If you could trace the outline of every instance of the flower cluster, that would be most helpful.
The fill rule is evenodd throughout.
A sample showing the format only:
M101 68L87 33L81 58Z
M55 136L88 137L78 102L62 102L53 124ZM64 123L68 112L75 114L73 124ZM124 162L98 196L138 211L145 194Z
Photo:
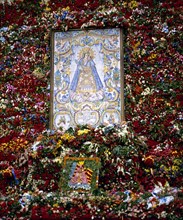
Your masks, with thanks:
M142 218L147 219L153 214L158 218L162 215L171 216L171 207L177 208L174 214L178 219L180 216L179 212L181 208L181 199L177 196L182 193L182 188L179 182L182 175L181 169L176 170L177 177L172 180L168 176L174 174L174 170L169 170L169 174L161 176L160 171L165 164L173 163L180 167L180 159L173 159L178 156L177 151L171 151L171 158L169 153L163 161L163 154L160 160L160 153L157 151L148 155L148 145L144 139L134 134L126 123L121 126L116 126L112 125L93 128L86 126L79 126L74 129L70 129L66 131L43 131L43 135L38 135L34 143L29 145L23 154L24 162L21 166L18 160L13 164L15 168L11 167L6 163L1 163L1 175L6 181L6 187L4 190L6 197L1 197L1 204L7 212L0 211L0 215L11 217L26 216L34 219L37 215L41 218L51 218L56 219L68 217L71 219L76 217L79 218L95 218L99 217L114 218L120 219L122 216L126 218ZM98 184L98 188L88 192L72 191L65 191L64 186L61 181L66 178L64 170L64 157L85 158L100 158L100 163ZM22 175L16 175L18 169L21 170ZM84 211L79 211L78 206ZM10 201L13 195L14 200ZM154 166L154 161L158 162ZM7 207L9 203L11 206Z
M180 12L183 6L180 0L171 1L131 0L95 0L91 1L85 0L48 0L40 1L16 0L0 2L0 44L1 48L0 55L0 160L0 185L2 196L0 193L0 217L7 218L37 218L50 219L50 213L53 219L66 218L99 218L116 219L121 217L133 219L146 218L181 219L181 200L175 198L172 187L177 187L180 194L182 187L182 121L183 117L181 109L183 103L182 88L182 32L182 16ZM128 126L116 127L112 126L95 128L88 127L71 129L66 132L59 131L55 133L47 130L49 122L50 96L50 32L53 28L65 31L75 28L105 28L108 27L119 27L123 28L124 68L124 74L125 116ZM102 191L95 192L98 197L81 198L77 195L66 198L49 194L57 189L62 167L63 158L69 155L80 157L93 157L97 156L101 158L101 167L99 181L99 187ZM153 191L158 184L163 192L167 182L171 185L167 195L155 195ZM105 192L111 192L115 198L104 197ZM121 202L125 192L128 202ZM174 196L174 200L169 199L164 196ZM167 201L162 203L162 198Z

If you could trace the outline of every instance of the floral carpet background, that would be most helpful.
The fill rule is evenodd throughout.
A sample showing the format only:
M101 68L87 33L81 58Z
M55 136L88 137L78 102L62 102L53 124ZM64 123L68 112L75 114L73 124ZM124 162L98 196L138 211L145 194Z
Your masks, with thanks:
M183 24L183 1L176 0L172 1L142 0L137 1L97 0L88 1L84 0L54 0L50 1L16 0L12 2L6 1L0 4L0 75L0 186L0 219L7 219L150 219L181 219L183 215L182 210L182 183L183 165L182 161L183 153L182 129L183 79ZM95 129L88 126L76 127L65 132L49 130L50 86L50 31L55 28L64 31L71 29L98 28L123 27L124 35L125 122L120 126L101 126ZM63 193L59 186L59 181L62 174L62 162L65 155L77 157L99 157L101 161L99 180L99 188L90 193L73 192L68 195Z

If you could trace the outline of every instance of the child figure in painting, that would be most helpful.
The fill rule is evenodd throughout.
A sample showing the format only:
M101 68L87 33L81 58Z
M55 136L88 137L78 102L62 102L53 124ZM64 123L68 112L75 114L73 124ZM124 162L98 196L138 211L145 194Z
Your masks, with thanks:
M91 188L90 184L91 180L92 170L88 169L87 170L84 166L84 161L80 161L77 163L73 163L71 177L68 185L69 185L70 188L76 189L80 189L89 190Z

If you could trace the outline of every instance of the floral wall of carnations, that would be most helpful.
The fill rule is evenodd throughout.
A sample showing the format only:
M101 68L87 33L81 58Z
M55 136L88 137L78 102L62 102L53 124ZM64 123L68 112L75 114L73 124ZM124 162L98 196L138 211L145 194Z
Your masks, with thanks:
M183 103L183 24L183 4L181 0L168 1L162 0L66 0L16 0L0 2L0 78L0 190L0 218L5 219L118 219L125 217L125 219L181 219L182 199L183 150L182 131L183 115L181 111ZM118 27L123 28L124 38L124 70L125 122L120 126L101 126L95 129L88 126L78 127L65 132L49 130L51 54L50 32L53 28L63 31L74 29L101 28ZM77 157L101 157L101 164L99 180L99 189L90 194L85 195L75 192L68 195L61 196L59 186L63 157L67 155Z

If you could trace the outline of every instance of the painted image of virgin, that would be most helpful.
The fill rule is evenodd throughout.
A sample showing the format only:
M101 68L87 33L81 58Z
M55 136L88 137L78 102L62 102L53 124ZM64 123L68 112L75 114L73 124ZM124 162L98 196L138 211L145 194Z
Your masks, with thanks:
M93 59L93 51L89 48L85 49L80 54L81 58L77 62L76 60L77 65L73 78L70 85L70 92L71 100L74 101L80 102L89 101L95 101L102 100L103 98L103 85L98 73L97 70L95 63Z

